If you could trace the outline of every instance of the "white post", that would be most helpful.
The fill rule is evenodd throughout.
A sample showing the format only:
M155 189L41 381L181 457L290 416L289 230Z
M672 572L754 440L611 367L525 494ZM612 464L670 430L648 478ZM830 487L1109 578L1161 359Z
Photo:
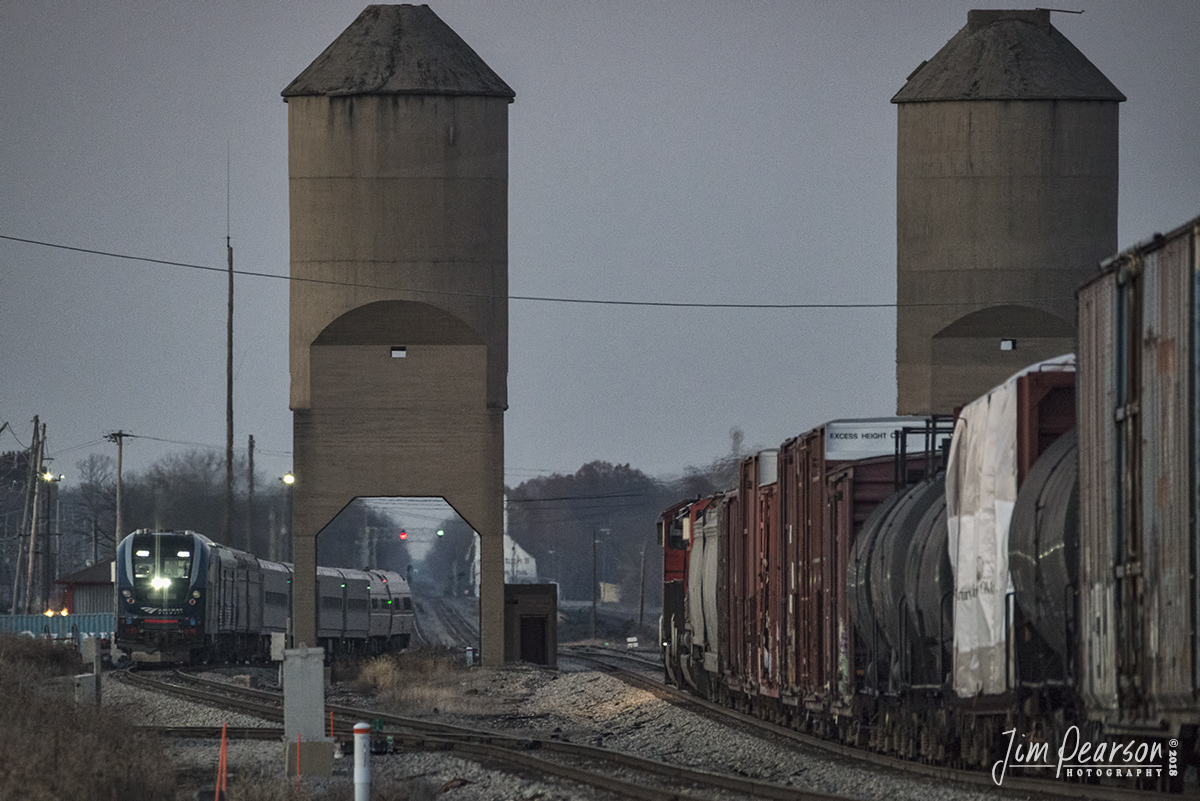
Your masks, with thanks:
M364 722L355 723L354 730L354 801L369 801L370 791L370 778L369 757L371 724Z

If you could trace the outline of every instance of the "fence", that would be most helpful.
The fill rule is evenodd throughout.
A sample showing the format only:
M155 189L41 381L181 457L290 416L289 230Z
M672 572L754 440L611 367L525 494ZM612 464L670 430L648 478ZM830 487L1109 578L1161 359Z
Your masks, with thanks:
M29 632L36 636L50 636L56 638L83 636L109 637L115 629L114 615L110 613L98 613L94 614L58 615L51 616L41 615L0 615L0 632L16 633Z

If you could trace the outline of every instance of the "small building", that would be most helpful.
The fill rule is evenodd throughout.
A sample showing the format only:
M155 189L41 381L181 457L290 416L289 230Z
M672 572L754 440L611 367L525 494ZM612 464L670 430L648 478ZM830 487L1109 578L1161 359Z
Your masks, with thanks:
M505 662L522 661L557 668L557 584L507 584L505 588L504 620L505 634Z
M56 581L56 601L53 605L57 610L66 609L71 615L80 614L113 614L115 607L115 582L113 576L114 561L102 562L70 575L62 577Z

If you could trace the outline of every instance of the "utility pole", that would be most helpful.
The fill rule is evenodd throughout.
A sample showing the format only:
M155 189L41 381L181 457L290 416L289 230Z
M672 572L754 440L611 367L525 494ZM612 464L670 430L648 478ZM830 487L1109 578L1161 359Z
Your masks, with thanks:
M648 543L643 545L641 557L641 563L639 589L639 630L644 626L645 576L646 555Z
M123 480L122 476L123 444L124 438L135 436L129 433L120 430L106 435L106 439L111 442L115 442L118 446L117 473L115 520L114 547L122 539L124 529L122 495Z
M233 252L228 231L228 178L227 181L227 240L228 286L227 343L227 375L226 388L227 392L226 413L227 420L226 453L226 485L224 519L224 543L232 546L232 522L234 493L233 470L233 444L234 434L233 411L233 329L234 293Z
M253 552L254 510L255 480L254 467L254 454L255 440L253 435L249 435L248 440L248 491L246 515L246 531L244 551Z
M30 613L35 597L35 560L37 538L36 533L39 526L41 491L41 478L46 424L42 423L34 461L36 466L31 476L34 484L29 546L25 586L22 606L26 613Z
M38 444L39 418L35 415L33 422L33 436L27 459L27 475L21 525L17 535L17 553L14 565L13 588L11 610L12 614L19 614L18 610L22 605L20 600L22 591L21 576L21 565L24 554L23 549L25 533L28 529L33 494L35 490L36 472L35 456L37 452Z
M57 490L57 483L63 479L61 475L55 477L47 463L41 478L46 482L43 530L42 567L42 588L38 598L42 611L50 609L53 582L57 574L58 564L58 550L53 546L61 544L61 505ZM56 510L52 518L52 508Z
M597 530L593 528L592 549L592 597L591 620L591 639L596 640L597 620L597 594L598 590L597 575Z
M597 619L597 599L599 588L597 565L597 534L604 534L606 537L610 533L610 529L606 528L594 529L593 538L593 557L592 561L593 571L593 578L592 585L593 589L592 610L592 639L596 639Z

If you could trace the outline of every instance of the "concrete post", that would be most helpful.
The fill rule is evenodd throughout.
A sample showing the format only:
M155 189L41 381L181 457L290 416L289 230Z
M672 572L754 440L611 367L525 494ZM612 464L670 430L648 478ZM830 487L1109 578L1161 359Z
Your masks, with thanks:
M370 769L369 765L371 724L364 722L355 723L354 730L354 795L355 801L369 801L370 793Z

